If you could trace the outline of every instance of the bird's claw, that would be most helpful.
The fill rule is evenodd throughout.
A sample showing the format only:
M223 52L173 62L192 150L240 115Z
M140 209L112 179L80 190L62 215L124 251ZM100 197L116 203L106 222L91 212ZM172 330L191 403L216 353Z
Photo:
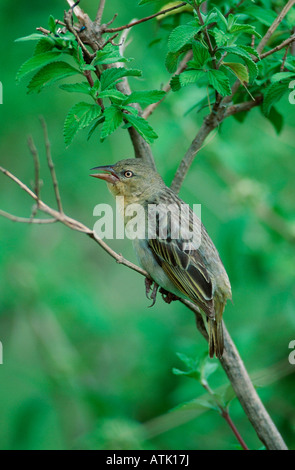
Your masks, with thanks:
M161 294L164 301L169 304L173 301L179 300L180 298L174 294L165 290L166 289L161 288L159 291Z
M148 278L145 278L146 297L152 300L152 304L148 307L150 308L154 306L156 301L157 296L157 292L159 287L157 283ZM151 295L150 294L149 296L152 285L154 285L153 288Z

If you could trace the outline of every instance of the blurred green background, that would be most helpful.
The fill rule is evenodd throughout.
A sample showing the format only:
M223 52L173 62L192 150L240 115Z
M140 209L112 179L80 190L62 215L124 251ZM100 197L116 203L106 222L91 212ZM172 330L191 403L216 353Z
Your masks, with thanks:
M148 309L149 301L145 298L143 278L115 262L88 238L59 224L41 226L17 224L0 217L0 339L3 345L3 363L0 367L0 449L236 449L236 440L227 425L216 412L203 410L193 412L169 411L181 403L203 395L204 391L198 383L172 373L172 367L182 368L176 352L199 357L208 347L195 327L193 315L177 302L167 305L159 298L153 309ZM294 407L295 367L288 364L289 342L295 338L294 291L294 150L294 108L285 97L278 106L285 119L285 128L279 136L256 108L242 125L232 118L226 121L197 156L180 194L187 203L202 203L202 220L218 248L232 283L233 303L227 306L224 317L228 328L256 385L263 401L290 448L295 448L295 416ZM43 115L47 122L65 213L92 227L94 223L93 207L100 202L114 203L105 185L89 177L89 168L134 155L127 132L121 129L102 144L96 134L89 142L82 131L69 148L65 148L62 132L65 116L77 98L53 86L38 95L27 95L25 84L16 85L15 76L19 67L33 52L34 42L14 43L15 39L32 33L37 26L46 26L49 13L61 19L67 3L60 0L20 2L0 0L0 25L2 33L0 79L3 85L3 103L0 107L0 164L14 173L27 184L33 185L33 162L26 143L28 135L32 135L40 152L43 200L54 206L55 202L45 157L43 138L38 116ZM159 171L168 185L171 181L179 162L200 125L204 114L192 112L184 117L185 113L204 91L188 87L176 95L170 95L149 120L160 137L152 146ZM143 69L143 79L130 79L133 90L160 88L169 78L163 62L166 51L164 42L149 48L149 43L157 37L157 23L147 23L132 29L127 55L135 58L132 66ZM20 216L30 216L32 203L28 196L4 175L0 176L0 208ZM151 7L136 7L136 0L107 2L104 18L106 22L118 11L117 26L153 12ZM249 447L258 448L262 446L237 401L231 404L231 416ZM130 241L110 241L111 246L136 263ZM220 366L210 382L215 390L229 383ZM96 2L83 0L82 7L93 17L96 12Z

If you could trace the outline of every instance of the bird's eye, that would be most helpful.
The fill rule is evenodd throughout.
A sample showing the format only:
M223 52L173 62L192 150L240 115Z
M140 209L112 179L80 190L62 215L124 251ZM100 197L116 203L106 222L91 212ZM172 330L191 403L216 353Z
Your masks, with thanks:
M133 176L133 172L129 170L127 170L126 172L125 170L124 176L127 178L129 178Z

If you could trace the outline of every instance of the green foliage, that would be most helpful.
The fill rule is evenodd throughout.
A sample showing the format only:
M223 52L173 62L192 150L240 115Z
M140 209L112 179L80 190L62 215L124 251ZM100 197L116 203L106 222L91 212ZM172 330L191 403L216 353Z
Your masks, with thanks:
M65 142L67 146L71 143L74 137L78 131L88 126L93 122L93 120L100 116L102 111L100 107L96 104L90 104L83 102L81 102L74 105L69 112L66 118L64 126L64 136Z
M65 62L59 61L55 61L43 67L35 74L31 80L28 85L28 93L36 92L39 93L43 87L54 83L59 80L74 75L79 74L78 70Z

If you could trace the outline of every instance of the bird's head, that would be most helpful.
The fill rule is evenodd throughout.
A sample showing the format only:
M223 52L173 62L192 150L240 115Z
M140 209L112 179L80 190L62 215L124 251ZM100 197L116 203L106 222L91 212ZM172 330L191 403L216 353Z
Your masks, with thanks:
M101 170L105 173L97 173L89 175L106 181L111 192L115 196L124 196L129 203L147 201L152 197L154 193L161 189L165 185L160 175L148 164L141 159L130 158L132 159L128 159L122 160L112 165L100 166L94 168L91 170Z

